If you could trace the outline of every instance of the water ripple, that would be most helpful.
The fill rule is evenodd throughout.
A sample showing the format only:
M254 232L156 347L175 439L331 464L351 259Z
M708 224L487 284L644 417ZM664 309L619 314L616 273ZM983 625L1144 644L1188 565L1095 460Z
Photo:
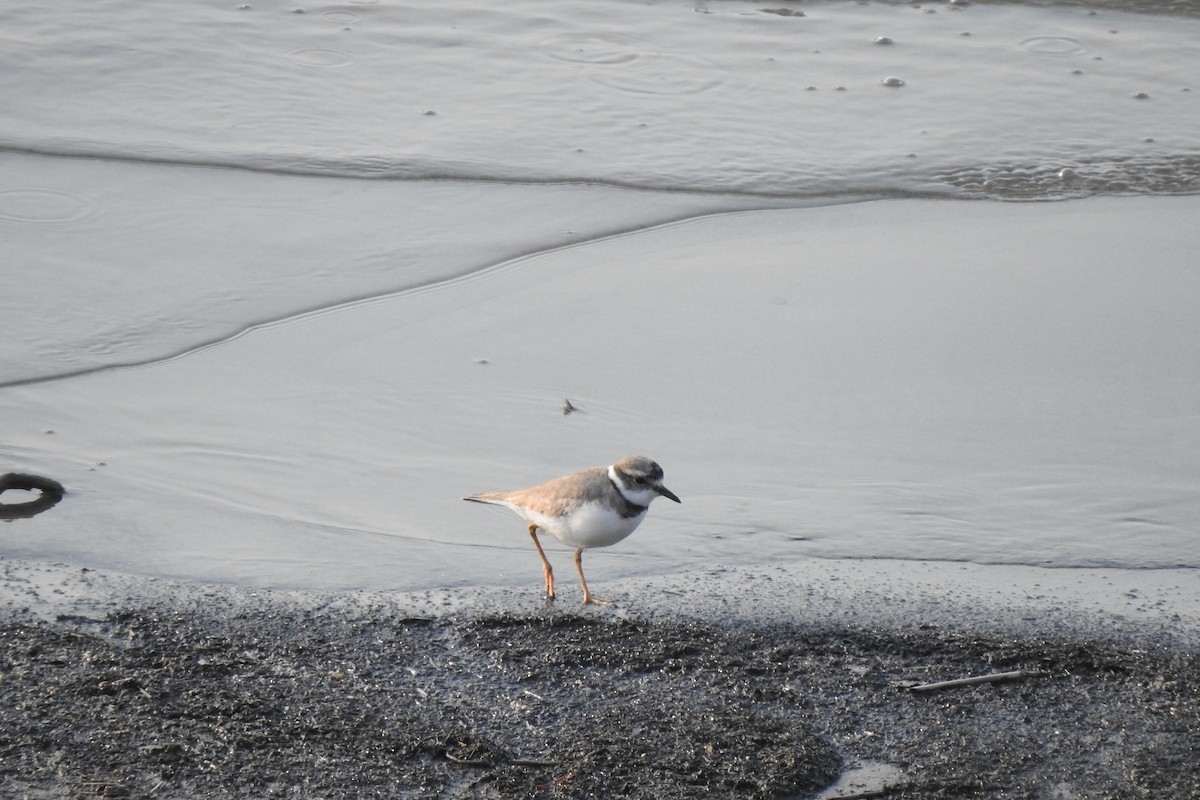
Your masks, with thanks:
M1069 163L1025 164L1012 162L989 165L974 165L942 173L939 178L969 196L1006 200L1056 200L1104 194L1191 194L1200 192L1200 156L1189 155L1166 158L1154 154L1142 157L1126 156L1074 160Z
M637 59L630 68L617 71L599 73L589 76L593 82L610 89L636 94L661 95L695 95L715 89L724 83L724 78L718 77L716 67L700 58L692 56L665 54L656 54Z
M635 48L634 40L608 34L598 35L570 33L552 36L542 41L539 46L545 55L555 60L572 63L605 65L624 64L637 60L641 55Z
M90 200L79 195L60 190L47 188L12 188L0 190L0 219L18 222L33 223L66 223L80 220L90 215L93 211L93 205Z
M1062 36L1036 36L1018 42L1018 48L1033 55L1057 58L1067 58L1080 56L1090 52L1080 42L1073 38Z
M289 52L284 55L288 60L301 66L323 69L337 69L350 66L355 63L353 58L348 54L338 50L323 48L308 48Z

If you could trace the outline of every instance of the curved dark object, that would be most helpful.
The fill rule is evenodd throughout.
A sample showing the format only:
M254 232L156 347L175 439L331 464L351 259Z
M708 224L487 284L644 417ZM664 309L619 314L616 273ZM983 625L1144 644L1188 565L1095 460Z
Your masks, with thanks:
M37 490L41 493L39 497L28 502L8 504L0 502L0 520L6 520L32 517L56 505L64 497L65 488L55 480L31 474L8 473L0 476L0 493L8 489Z

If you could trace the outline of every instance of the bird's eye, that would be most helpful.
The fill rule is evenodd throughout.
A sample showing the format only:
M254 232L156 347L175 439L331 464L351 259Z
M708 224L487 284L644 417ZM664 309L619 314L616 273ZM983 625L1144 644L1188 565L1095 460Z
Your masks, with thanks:
M645 485L646 483L646 479L640 477L635 479L635 483L639 485Z

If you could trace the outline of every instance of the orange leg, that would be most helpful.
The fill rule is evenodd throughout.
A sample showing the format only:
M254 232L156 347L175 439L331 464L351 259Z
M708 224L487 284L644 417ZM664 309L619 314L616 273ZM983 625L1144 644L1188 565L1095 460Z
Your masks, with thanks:
M543 563L545 584L545 592L547 600L553 600L555 596L554 581L552 567L545 555L537 536L537 526L530 522L528 529L531 536Z
M585 580L582 565L581 559L583 548L578 548L575 553L574 557L574 561L578 571L583 591L583 603L586 605L590 604L603 605L607 606L612 604L611 603L591 595Z

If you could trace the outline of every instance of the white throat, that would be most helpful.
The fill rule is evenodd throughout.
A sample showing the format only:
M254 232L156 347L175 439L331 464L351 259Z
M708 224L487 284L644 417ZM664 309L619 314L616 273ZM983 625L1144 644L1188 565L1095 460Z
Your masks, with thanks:
M608 468L608 477L621 495L628 503L643 507L648 507L653 499L657 496L657 492L648 486L639 486L631 487L626 485L618 475L612 464Z

